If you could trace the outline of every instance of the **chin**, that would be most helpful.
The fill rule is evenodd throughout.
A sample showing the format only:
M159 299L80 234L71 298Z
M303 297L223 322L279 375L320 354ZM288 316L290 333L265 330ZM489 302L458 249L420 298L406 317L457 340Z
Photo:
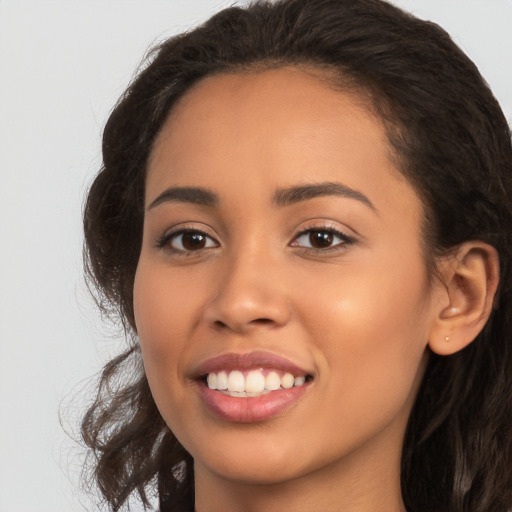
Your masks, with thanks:
M304 476L332 463L332 453L321 455L317 450L315 457L311 458L314 448L310 442L306 443L307 435L297 438L288 432L283 435L279 435L262 432L263 427L255 427L258 431L256 435L242 436L242 440L231 433L226 436L216 437L215 446L202 447L196 446L193 454L196 471L206 471L226 480L251 485L268 485L281 484Z

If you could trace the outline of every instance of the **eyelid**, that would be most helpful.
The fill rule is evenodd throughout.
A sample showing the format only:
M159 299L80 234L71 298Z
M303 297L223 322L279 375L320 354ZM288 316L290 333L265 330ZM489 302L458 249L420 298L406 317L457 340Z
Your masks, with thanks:
M348 246L355 244L358 240L354 235L346 233L354 231L342 228L338 224L322 219L310 221L297 231L288 245L290 247L300 249L304 252L312 252L316 254L322 253L337 252L346 250ZM220 247L220 243L217 237L212 234L209 226L201 224L201 226L191 223L182 223L174 226L165 231L155 242L156 249L157 248L179 256L188 256L197 255L205 251ZM315 231L318 232L327 232L332 234L341 240L329 247L308 247L304 245L298 245L297 240L301 237ZM182 249L170 246L170 242L174 238L189 233L197 233L207 238L212 244L205 247L200 247L196 249Z
M155 246L159 249L165 250L170 253L178 255L187 256L193 255L202 252L202 251L212 249L220 246L220 244L216 237L211 234L208 229L205 229L194 224L187 223L177 225L165 231L163 235L156 239ZM215 245L194 250L179 249L169 246L170 241L174 238L188 233L192 233L199 234L214 242Z
M326 220L319 221L312 221L294 235L288 246L308 251L316 253L315 254L341 251L346 249L347 246L354 245L358 241L356 237L347 233L348 230L346 230ZM331 247L321 248L310 247L298 245L294 243L301 237L315 231L320 232L328 232L338 237L341 241Z

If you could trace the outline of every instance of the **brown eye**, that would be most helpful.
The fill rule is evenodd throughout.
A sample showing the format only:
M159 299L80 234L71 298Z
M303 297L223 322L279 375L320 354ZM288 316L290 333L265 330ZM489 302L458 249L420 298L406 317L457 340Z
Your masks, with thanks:
M184 233L182 236L182 245L184 249L189 250L195 250L204 248L206 244L206 238L203 234L199 233Z
M331 246L333 242L334 238L334 234L332 232L324 231L310 231L309 236L309 242L312 247L318 249L327 248Z
M166 245L171 249L177 252L192 252L214 247L218 246L217 242L207 235L199 231L193 231L183 231L170 235L167 239Z
M310 229L302 232L294 239L290 245L293 247L299 247L307 249L312 249L318 251L340 248L354 243L354 239L337 230L331 229Z

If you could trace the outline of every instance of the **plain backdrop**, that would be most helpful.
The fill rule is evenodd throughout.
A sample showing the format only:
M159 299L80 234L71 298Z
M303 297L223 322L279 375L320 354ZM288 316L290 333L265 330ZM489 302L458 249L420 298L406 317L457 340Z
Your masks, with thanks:
M0 512L68 512L97 509L79 488L82 453L60 426L59 411L67 431L76 433L76 425L92 385L89 378L97 373L107 358L120 350L124 341L114 326L102 324L83 282L81 264L81 210L85 191L100 166L100 136L108 113L128 83L149 45L200 22L222 7L236 2L215 0L0 0ZM396 0L397 4L445 27L478 65L500 101L510 121L512 117L512 0Z

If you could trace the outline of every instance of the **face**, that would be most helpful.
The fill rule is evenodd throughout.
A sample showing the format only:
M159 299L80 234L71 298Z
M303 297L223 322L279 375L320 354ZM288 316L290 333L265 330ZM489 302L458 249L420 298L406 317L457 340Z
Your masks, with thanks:
M433 314L432 295L421 250L421 203L410 185L398 173L391 162L383 126L358 98L329 88L318 76L291 67L273 70L216 76L204 79L182 98L161 130L153 149L148 166L143 244L135 279L134 300L136 321L147 376L159 410L172 431L194 458L197 473L238 481L261 483L281 482L321 471L334 474L350 464L398 465L405 426L422 375Z

